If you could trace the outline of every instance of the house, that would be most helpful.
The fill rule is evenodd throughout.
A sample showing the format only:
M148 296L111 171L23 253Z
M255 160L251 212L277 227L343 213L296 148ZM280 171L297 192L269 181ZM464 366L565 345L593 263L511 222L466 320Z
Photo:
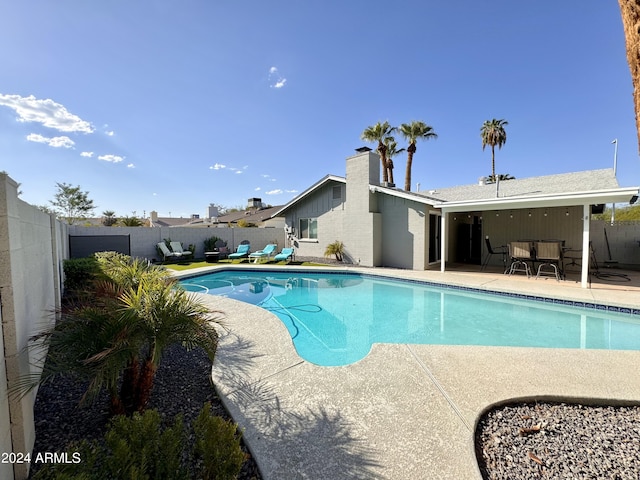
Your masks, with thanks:
M356 264L423 270L438 264L443 272L447 263L479 264L486 253L485 237L489 236L495 246L521 239L562 239L567 246L579 251L582 259L582 286L587 287L589 244L589 231L592 206L609 203L636 202L639 187L619 187L612 169L607 169L504 181L492 184L482 181L477 184L422 192L409 192L380 184L380 158L376 152L358 149L357 154L346 159L346 177L327 175L275 212L274 216L284 216L290 240L300 256L322 256L327 245L339 239L345 245L345 258Z
M282 206L270 207L265 207L260 198L250 198L246 209L222 215L218 215L218 208L212 204L208 207L208 217L202 218L197 214L193 214L189 218L179 217L159 217L156 211L151 211L149 221L150 227L199 227L226 226L247 225L261 227L273 227L284 228L284 223L281 218L273 217L273 213L280 209Z

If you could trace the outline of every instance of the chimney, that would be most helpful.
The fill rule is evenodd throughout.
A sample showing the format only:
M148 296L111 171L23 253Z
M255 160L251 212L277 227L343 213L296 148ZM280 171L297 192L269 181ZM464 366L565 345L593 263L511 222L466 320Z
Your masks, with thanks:
M150 214L150 219L152 223L157 223L158 219L158 215L157 211L151 211Z
M247 208L252 209L259 209L262 207L262 203L261 198L249 198Z
M486 185L487 183L487 177L483 176L478 178L478 185Z

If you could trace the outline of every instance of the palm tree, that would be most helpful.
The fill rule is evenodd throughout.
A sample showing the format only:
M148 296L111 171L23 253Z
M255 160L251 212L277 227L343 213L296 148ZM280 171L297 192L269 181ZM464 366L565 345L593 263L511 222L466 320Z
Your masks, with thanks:
M637 28L640 23L640 2L637 0L618 0L621 12L623 26L626 42L626 49L627 59L630 69L634 91L633 91L637 133L640 148L640 30Z
M428 140L437 138L437 134L434 132L432 127L421 121L412 121L411 123L400 125L399 130L404 138L409 142L407 149L407 161L405 177L405 191L411 191L411 175L413 156L417 148L416 143L418 139L423 139Z
M102 212L103 218L101 223L105 226L112 226L117 223L117 219L115 216L115 212L113 211L107 210Z
M388 121L385 121L366 128L361 135L361 139L368 142L378 142L377 151L380 155L383 172L383 182L389 183L389 166L386 153L385 139L390 136L394 129L389 123ZM393 175L391 171L391 178Z
M110 252L97 260L102 265L108 263L110 267L102 269L103 277L92 288L95 294L91 296L91 302L73 306L60 314L60 319L54 327L34 337L35 344L48 354L41 377L28 375L17 388L23 393L42 383L55 380L56 376L73 374L89 382L82 401L92 400L103 388L108 392L111 414L131 414L136 411L143 411L146 407L163 351L171 344L180 343L187 349L201 347L213 361L218 337L214 325L218 320L195 296L176 286L175 282L163 268L140 260Z
M401 153L405 150L404 148L398 149L397 144L394 137L389 136L385 138L384 143L386 149L386 153L387 161L389 169L389 182L394 185L393 170L393 157Z
M496 145L500 149L506 143L507 137L504 127L509 124L505 119L496 120L498 119L493 119L484 122L481 128L482 147L483 151L487 145L491 145L492 157L492 174L491 179L495 181L496 176L495 173L495 155L494 151Z

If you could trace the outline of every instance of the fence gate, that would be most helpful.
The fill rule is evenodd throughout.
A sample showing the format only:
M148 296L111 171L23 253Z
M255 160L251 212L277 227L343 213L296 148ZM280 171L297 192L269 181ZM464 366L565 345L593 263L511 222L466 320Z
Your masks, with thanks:
M130 255L131 250L130 245L130 235L99 235L77 236L69 235L69 250L70 258L81 258L89 256L96 252L107 251L113 251L128 255Z

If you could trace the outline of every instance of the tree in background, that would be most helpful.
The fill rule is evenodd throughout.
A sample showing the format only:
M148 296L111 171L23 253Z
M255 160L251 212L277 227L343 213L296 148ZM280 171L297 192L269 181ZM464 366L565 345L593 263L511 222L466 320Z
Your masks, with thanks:
M102 224L105 226L112 226L117 223L118 219L115 216L115 212L113 211L107 210L103 212L102 213L103 216L102 220Z
M432 127L421 121L412 121L411 123L405 124L401 124L398 129L402 135L409 143L407 149L407 160L405 178L405 185L404 189L407 191L411 191L411 174L413 157L416 150L416 143L418 139L428 140L438 138Z
M404 148L398 149L397 144L394 137L389 136L385 138L384 143L386 148L386 152L387 160L389 171L389 182L394 185L393 170L394 166L393 162L393 158L404 151Z
M145 223L141 219L135 216L124 216L120 221L123 226L134 227L138 227L143 225Z
M498 120L494 119L485 121L481 128L482 147L483 151L487 145L491 145L492 159L492 171L491 180L495 181L496 177L495 170L495 145L500 149L506 143L507 137L504 127L509 123L503 119Z
M640 0L618 0L621 12L624 34L625 34L627 59L631 73L633 88L633 93L636 121L636 126L640 149Z
M389 174L389 166L387 158L385 141L387 137L390 137L394 129L389 123L388 121L385 121L366 128L361 135L361 139L368 142L378 142L377 151L380 155L383 172L383 182L392 182L389 177L393 178L393 173Z
M81 191L80 186L75 186L65 183L56 183L57 192L54 197L54 200L50 202L58 216L66 220L67 223L71 225L77 220L86 218L89 214L93 212L94 208L93 200L89 199L88 192Z

